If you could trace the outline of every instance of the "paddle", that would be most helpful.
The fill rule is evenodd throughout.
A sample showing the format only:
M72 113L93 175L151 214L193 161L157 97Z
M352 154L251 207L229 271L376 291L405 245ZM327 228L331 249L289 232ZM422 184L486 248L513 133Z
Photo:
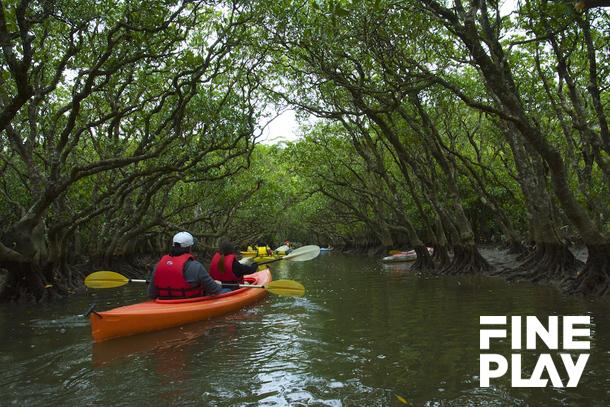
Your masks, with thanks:
M286 252L290 249L289 246L285 245L283 245L278 247L273 251L276 252Z
M115 288L125 285L130 282L141 283L145 283L149 280L139 279L130 279L118 273L110 271L98 271L88 275L84 282L87 287L96 289L105 288ZM222 284L225 287L256 288L262 288L274 294L280 295L297 296L303 296L305 290L303 285L293 280L276 280L264 285L230 284Z
M257 288L264 288L268 291L274 294L280 295L291 296L303 296L305 291L304 286L298 282L293 280L275 280L266 285L256 285L234 284L222 284L223 287Z
M277 259L261 262L257 265L263 265L273 263L279 261L285 260L294 261L307 261L316 258L320 254L320 250L319 246L313 245L307 245L294 250L293 252L287 255Z

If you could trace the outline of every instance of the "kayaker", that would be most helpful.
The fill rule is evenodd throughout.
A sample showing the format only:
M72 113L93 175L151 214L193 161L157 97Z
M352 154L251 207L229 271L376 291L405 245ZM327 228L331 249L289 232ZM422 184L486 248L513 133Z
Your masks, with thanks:
M195 241L192 235L187 232L180 232L173 236L170 253L162 257L152 270L149 280L153 283L148 285L148 293L150 298L160 298L164 299L196 297L210 295L214 295L230 291L230 289L225 289L212 278L202 264L194 258L192 251Z
M231 242L225 239L220 243L218 251L213 255L210 267L210 274L213 279L228 284L243 284L245 275L256 273L258 266L257 262L253 262L249 264L243 264L238 261L235 252L235 247ZM238 287L234 287L236 290Z
M259 243L256 247L257 255L259 257L261 257L268 256L267 247Z
M256 248L257 250L257 256L260 257L272 256L273 255L273 251L271 249L268 244L261 244L259 243Z

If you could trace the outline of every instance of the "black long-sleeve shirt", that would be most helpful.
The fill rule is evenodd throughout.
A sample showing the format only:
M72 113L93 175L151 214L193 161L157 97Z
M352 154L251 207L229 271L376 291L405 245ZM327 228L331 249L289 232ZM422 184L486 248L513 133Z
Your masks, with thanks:
M235 258L233 262L233 265L232 270L236 277L240 278L244 276L245 275L251 274L256 272L258 268L258 263L254 262L250 265L243 264L241 263Z

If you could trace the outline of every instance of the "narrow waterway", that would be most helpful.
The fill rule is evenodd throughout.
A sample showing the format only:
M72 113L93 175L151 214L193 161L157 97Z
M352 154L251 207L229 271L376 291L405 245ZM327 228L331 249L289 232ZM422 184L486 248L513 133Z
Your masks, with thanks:
M307 290L305 298L270 296L256 305L227 316L181 328L96 344L91 342L88 322L79 316L94 302L99 310L144 300L145 287L133 284L119 289L93 291L47 306L0 306L0 405L48 406L53 405L136 405L165 406L188 405L284 405L379 406L404 405L400 398L415 406L539 406L543 405L610 406L610 302L567 297L554 289L534 284L509 284L500 278L472 277L421 277L410 271L406 263L387 266L372 258L324 253L311 262L277 264L273 270L274 279L292 279L302 282ZM577 388L510 388L510 374L492 381L492 387L479 389L479 315L591 315L592 326L591 356ZM510 357L510 345L504 340L493 351ZM558 356L556 365L565 384L567 376ZM535 361L527 361L523 374L529 376Z

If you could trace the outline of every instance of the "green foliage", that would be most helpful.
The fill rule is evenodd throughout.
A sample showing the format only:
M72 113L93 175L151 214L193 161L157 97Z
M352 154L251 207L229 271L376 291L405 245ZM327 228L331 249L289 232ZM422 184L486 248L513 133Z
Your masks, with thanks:
M539 132L565 165L568 189L598 229L608 232L610 215L609 151L602 121L609 102L610 76L606 10L576 15L569 4L541 1L525 2L511 15L501 16L495 2L472 3L472 27L465 31L464 14L434 0L398 2L333 0L236 2L64 1L32 3L21 20L15 1L2 5L9 39L0 59L2 125L0 144L2 242L16 235L29 236L39 224L47 227L47 244L56 248L50 262L58 262L77 245L92 256L106 257L159 249L175 229L191 229L209 249L224 235L243 245L259 240L277 243L286 239L320 243L378 245L390 241L407 246L416 234L425 242L456 241L468 234L457 222L463 212L479 241L513 232L526 240L535 209L527 190L528 174L536 172L534 186L550 199L550 215L565 236L579 233L554 193L547 159L522 136L523 121ZM302 140L279 146L256 145L257 125L267 116L269 104L293 107L301 115L321 118L316 124L302 129ZM483 70L482 60L500 68L504 92L513 94L525 117L516 117ZM477 55L463 40L473 34L484 55Z

